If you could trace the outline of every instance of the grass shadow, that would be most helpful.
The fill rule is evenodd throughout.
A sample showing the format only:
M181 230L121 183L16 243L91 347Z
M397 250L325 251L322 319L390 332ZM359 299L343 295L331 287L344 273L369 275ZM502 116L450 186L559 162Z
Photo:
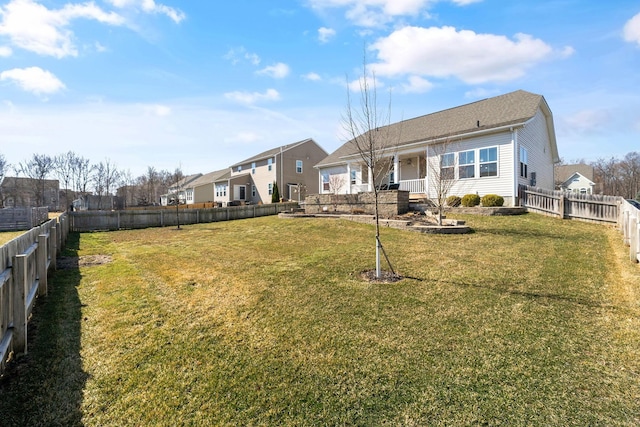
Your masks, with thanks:
M81 407L84 387L88 376L83 370L81 355L81 337L82 307L77 290L82 275L77 262L77 255L80 244L80 234L70 232L63 255L67 262L56 271L50 274L48 295L37 300L29 326L28 354L19 357L11 363L7 372L0 382L0 413L2 413L2 425L46 426L55 425L73 426L82 424L82 416ZM75 264L67 261L76 259Z

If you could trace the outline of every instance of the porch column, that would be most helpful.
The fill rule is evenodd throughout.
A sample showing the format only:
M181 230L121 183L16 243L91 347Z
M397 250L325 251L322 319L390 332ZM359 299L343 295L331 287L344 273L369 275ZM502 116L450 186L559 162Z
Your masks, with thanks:
M399 174L400 170L400 166L398 156L394 156L394 166L393 164L394 170L394 182L392 183L396 183L400 182L400 176Z
M367 191L369 192L373 191L373 170L372 168L368 166L368 187Z
M349 162L347 162L347 194L352 194L351 174L351 163Z

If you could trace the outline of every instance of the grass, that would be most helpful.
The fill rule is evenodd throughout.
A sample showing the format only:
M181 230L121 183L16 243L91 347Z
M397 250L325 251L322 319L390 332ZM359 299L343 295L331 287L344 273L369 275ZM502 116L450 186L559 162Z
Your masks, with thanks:
M0 232L0 246L2 245L25 233L25 231L4 231Z
M37 305L30 354L18 361L0 386L3 421L13 425L84 425L88 426L193 425L636 425L640 424L640 268L630 263L618 232L603 226L530 215L518 217L466 217L476 232L469 235L437 236L384 228L382 238L397 270L407 278L395 284L371 284L359 280L359 272L373 266L374 235L370 226L335 220L265 218L171 228L71 235L67 255L112 255L113 263L56 272L49 297Z

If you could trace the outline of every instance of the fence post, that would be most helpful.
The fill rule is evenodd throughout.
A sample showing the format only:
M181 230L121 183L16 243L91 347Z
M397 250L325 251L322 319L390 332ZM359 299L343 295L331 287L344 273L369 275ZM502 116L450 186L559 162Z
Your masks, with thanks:
M564 193L562 193L559 198L559 214L561 219L564 219L565 217L565 207L566 201Z
M17 354L22 353L27 354L27 322L26 299L27 265L27 257L25 254L15 255L13 261L13 340L14 350Z
M50 229L49 244L49 253L50 267L55 270L57 268L56 261L58 246L57 227L53 225Z
M636 216L632 216L629 221L629 225L630 237L629 241L630 245L630 260L633 262L638 262L638 248L640 236L640 225Z
M46 234L40 234L38 237L38 245L36 251L36 255L38 283L38 296L46 295L48 291L48 265L47 248L48 243Z

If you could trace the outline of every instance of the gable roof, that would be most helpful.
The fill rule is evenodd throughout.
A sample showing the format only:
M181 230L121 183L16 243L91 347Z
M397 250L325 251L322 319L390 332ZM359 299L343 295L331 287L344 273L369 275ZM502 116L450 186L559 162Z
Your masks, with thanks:
M384 127L389 133L391 139L397 141L396 148L416 143L433 142L456 136L479 132L488 132L505 127L522 125L534 117L540 108L547 117L550 137L554 151L554 158L558 157L551 112L543 96L535 94L522 90L518 90L513 92L425 115L395 123ZM340 163L347 157L358 154L353 143L349 140L337 150L319 163L316 167Z
M560 184L560 187L565 188L569 187L570 185L575 179L584 178L584 180L588 181L589 185L594 186L595 186L595 183L590 179L585 176L579 172L575 172L572 174Z
M228 168L222 170L214 171L203 175L196 179L190 183L189 188L195 188L203 185L212 184L222 179L227 179L230 175L230 171Z
M235 167L249 163L255 162L273 157L281 152L285 152L298 146L310 142L312 142L324 151L312 138L308 138L303 140L271 149L232 165L231 168L235 168Z
M584 177L593 182L594 176L594 170L593 166L582 163L578 163L580 164L562 165L556 166L555 171L555 178L557 183L563 183L573 176L573 174L577 172Z

